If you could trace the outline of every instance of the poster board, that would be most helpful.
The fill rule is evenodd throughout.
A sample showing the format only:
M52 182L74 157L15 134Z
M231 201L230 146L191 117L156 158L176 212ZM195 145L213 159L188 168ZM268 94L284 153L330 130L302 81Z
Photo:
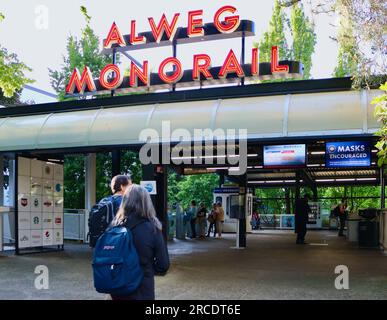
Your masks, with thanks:
M63 186L63 165L34 159L30 159L22 157L18 157L17 206L17 222L18 248L23 249L63 245L63 218L64 212L63 205L64 201Z

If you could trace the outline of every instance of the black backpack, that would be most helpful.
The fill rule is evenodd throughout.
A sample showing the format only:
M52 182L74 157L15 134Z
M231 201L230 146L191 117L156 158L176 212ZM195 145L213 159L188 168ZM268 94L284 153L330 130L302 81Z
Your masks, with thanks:
M105 231L115 216L115 213L113 201L113 197L108 197L103 199L97 204L93 206L89 213L88 225L89 229L88 237L89 241L89 246L94 248L96 244L98 239Z

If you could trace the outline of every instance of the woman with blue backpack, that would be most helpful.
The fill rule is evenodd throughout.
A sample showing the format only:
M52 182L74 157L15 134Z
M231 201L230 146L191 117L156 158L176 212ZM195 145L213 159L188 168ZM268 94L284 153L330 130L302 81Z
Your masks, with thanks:
M162 275L166 273L170 266L167 248L161 231L162 226L156 215L150 196L146 189L138 185L130 185L124 193L121 206L109 229L99 238L94 253L93 262L94 284L98 292L110 294L113 300L155 300L155 287L154 274Z

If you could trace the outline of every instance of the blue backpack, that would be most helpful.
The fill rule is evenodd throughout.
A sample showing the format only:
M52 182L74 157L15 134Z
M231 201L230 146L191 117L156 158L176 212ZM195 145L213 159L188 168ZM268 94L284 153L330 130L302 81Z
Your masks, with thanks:
M143 274L136 248L135 249L132 233L128 228L121 226L116 226L107 230L98 240L94 250L92 267L93 268L94 285L98 293L105 293L120 296L131 295L139 286L143 279Z

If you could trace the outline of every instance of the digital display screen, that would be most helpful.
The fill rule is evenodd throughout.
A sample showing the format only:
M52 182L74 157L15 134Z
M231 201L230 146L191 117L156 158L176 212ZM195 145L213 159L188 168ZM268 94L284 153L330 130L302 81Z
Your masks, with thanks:
M369 142L359 141L345 142L326 142L326 167L367 167L371 166L371 147Z
M264 166L266 168L283 168L306 167L306 144L294 144L292 145L280 145L264 146L263 154Z

